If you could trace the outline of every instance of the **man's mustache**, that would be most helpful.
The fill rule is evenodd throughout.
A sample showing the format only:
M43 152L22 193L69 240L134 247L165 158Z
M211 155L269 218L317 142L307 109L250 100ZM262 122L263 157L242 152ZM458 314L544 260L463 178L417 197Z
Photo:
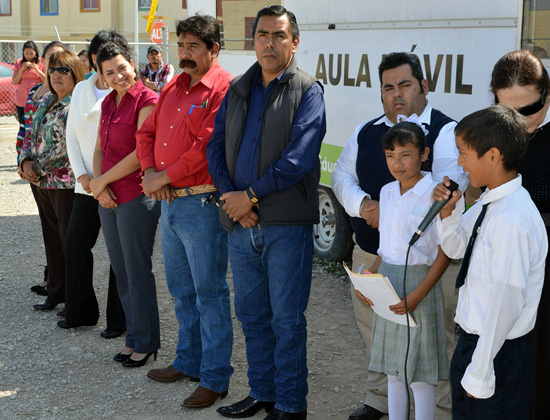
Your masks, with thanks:
M188 68L194 68L198 65L197 64L194 60L188 59L182 59L181 61L180 59L179 67L183 69L183 68L187 67Z

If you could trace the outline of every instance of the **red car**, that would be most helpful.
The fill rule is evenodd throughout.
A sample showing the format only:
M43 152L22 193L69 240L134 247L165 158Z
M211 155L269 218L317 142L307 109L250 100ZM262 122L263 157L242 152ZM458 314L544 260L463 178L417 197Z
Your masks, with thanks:
M12 84L12 79L14 66L8 63L0 62L0 115L15 115L15 92L16 86Z

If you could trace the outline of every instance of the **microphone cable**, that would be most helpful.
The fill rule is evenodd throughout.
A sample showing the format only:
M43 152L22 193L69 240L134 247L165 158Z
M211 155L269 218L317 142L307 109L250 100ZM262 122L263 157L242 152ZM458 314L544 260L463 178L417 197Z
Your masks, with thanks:
M408 306L407 299L406 280L408 261L410 250L412 245L409 244L406 255L405 266L403 280L404 301L405 307L405 313L407 324L407 343L405 356L404 367L404 373L405 383L407 390L407 420L410 420L410 407L411 403L410 398L410 392L411 392L408 381L407 370L408 357L410 348L410 326Z

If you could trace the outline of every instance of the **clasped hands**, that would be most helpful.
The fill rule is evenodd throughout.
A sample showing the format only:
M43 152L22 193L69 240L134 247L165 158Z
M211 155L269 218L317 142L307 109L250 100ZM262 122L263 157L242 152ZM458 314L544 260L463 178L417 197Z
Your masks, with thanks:
M79 177L78 180L81 184L86 192L93 193L95 199L99 201L100 205L105 208L115 208L118 206L116 202L117 198L114 193L108 185L104 181L101 176L93 179L90 175L86 174Z
M222 208L234 222L238 222L246 229L253 227L258 223L259 217L257 213L253 211L254 204L251 202L246 191L231 191L223 194L220 198L220 200L225 202Z
M369 200L365 201L360 210L360 215L366 222L370 226L377 230L379 222L379 202L375 200L367 199Z

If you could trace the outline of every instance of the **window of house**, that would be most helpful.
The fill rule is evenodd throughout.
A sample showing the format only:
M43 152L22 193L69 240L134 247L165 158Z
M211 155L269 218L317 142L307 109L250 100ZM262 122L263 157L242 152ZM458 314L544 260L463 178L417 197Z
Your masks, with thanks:
M138 10L145 11L149 11L151 6L152 0L137 0L138 2Z
M0 16L7 16L11 15L11 0L0 0Z
M43 15L57 15L59 14L58 9L58 0L40 0L40 14Z
M99 12L100 10L100 0L81 0L81 12Z

